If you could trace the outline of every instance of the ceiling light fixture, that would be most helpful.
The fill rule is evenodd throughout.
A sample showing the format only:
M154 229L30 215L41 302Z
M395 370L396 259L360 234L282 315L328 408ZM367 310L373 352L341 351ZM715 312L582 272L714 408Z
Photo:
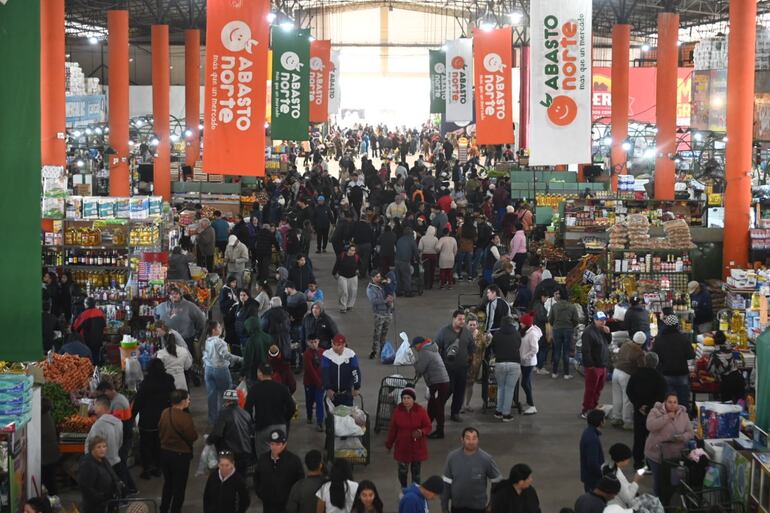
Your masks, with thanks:
M632 146L630 142L629 141L625 141L621 144L621 148L622 150L627 152L631 150Z
M510 18L513 25L518 25L522 21L524 16L522 12L518 11L515 11L510 14Z
M291 21L285 21L280 24L281 29L286 32L288 32L294 29L294 23Z
M485 32L490 32L496 27L493 23L486 21L482 22L481 21L480 28L481 30Z
M272 24L275 20L277 16L275 12L271 12L267 14L266 18L268 22L268 23Z
M92 45L96 45L98 42L99 41L97 37L95 36L90 36L88 39L89 43Z
M651 47L648 43L644 43L641 47L641 50L645 52L646 52L650 51Z

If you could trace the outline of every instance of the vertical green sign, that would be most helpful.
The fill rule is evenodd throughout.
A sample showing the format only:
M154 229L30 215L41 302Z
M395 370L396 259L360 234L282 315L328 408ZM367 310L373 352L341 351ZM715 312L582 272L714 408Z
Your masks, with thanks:
M40 53L40 1L10 0L6 3L0 1L0 69L13 74L0 81L0 97L3 103L0 118L0 139L5 147L0 152L0 167L4 182L0 190L0 205L14 217L4 230L6 248L3 253L0 266L0 282L7 284L0 292L0 317L3 321L4 331L0 341L0 360L29 361L40 359L42 355L42 338L41 315L42 306L40 220L41 168Z
M441 50L429 50L429 62L430 68L429 73L431 82L430 93L430 113L444 113L446 109L446 71L445 66L446 52Z
M309 113L309 64L310 52L309 29L287 31L280 27L274 27L271 35L273 56L272 61L272 127L271 134L273 139L303 141L308 139Z

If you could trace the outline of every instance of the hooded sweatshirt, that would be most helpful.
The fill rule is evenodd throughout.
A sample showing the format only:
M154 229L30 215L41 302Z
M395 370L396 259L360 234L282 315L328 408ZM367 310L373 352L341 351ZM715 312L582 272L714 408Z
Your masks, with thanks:
M324 351L321 363L321 371L325 390L331 390L342 393L349 392L360 389L361 385L361 377L358 359L355 353L352 349L346 347L341 355L336 353L333 349L328 349Z
M526 332L521 341L520 354L522 366L535 366L537 363L537 354L539 350L539 341L542 336L542 330L536 325L532 325Z
M399 504L398 513L426 513L428 510L428 503L426 499L420 491L420 485L414 483L403 490L403 495Z
M418 245L418 249L420 253L424 255L429 254L434 255L438 253L436 247L438 243L438 238L435 236L436 232L436 228L432 226L429 226L426 231L425 235L421 238Z
M107 453L106 458L109 464L113 466L120 462L119 450L123 442L123 428L122 421L110 414L102 414L97 420L90 429L85 442L85 454L88 454L88 449L91 439L97 436L101 437L107 441Z
M432 341L423 345L421 349L417 353L417 357L414 366L417 377L422 376L428 386L449 382L449 377L447 371L436 344Z
M245 327L248 338L245 344L241 346L242 358L242 372L245 377L250 380L256 380L257 367L267 361L267 355L268 349L272 342L270 336L262 330L261 321L258 317L251 317L245 322Z

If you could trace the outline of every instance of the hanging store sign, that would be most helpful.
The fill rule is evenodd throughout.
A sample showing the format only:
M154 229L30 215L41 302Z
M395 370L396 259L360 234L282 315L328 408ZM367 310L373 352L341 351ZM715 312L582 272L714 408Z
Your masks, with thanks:
M451 122L470 122L473 116L472 99L473 84L472 79L472 38L463 38L447 42L445 67L447 84L446 89L446 111L445 120Z
M331 51L331 59L329 72L328 109L329 115L336 115L340 109L340 96L341 92L340 83L340 50Z
M272 139L302 141L308 139L309 110L309 72L310 46L308 30L297 30L287 31L280 28L272 30L273 67L272 72Z
M313 40L310 45L309 87L310 93L309 100L310 104L309 113L309 121L315 123L322 123L327 121L328 117L329 85L330 64L331 56L331 40Z
M531 62L530 75L530 165L553 165L591 162L591 71L591 40L592 0L540 0L530 5Z
M253 151L253 147L262 148L265 144L265 105L269 27L266 18L271 4L266 0L209 0L207 6L206 69L204 107L204 143L203 170L208 173L233 175L264 176L264 152Z
M429 50L429 73L431 82L430 105L430 113L444 113L446 108L446 52L439 50Z
M476 116L476 134L478 144L501 144L514 143L512 104L512 27L506 27L490 31L474 30L473 48L474 58L473 65L474 73Z

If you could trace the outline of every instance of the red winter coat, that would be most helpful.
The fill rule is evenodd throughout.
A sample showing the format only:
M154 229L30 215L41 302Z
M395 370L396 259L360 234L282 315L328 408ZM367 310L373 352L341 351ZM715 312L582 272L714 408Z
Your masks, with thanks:
M427 435L431 432L432 424L424 407L416 403L408 412L402 403L397 406L393 412L386 444L386 448L390 450L395 444L394 459L399 462L420 462L428 459L427 442ZM422 436L415 439L412 433L417 429L421 430Z

